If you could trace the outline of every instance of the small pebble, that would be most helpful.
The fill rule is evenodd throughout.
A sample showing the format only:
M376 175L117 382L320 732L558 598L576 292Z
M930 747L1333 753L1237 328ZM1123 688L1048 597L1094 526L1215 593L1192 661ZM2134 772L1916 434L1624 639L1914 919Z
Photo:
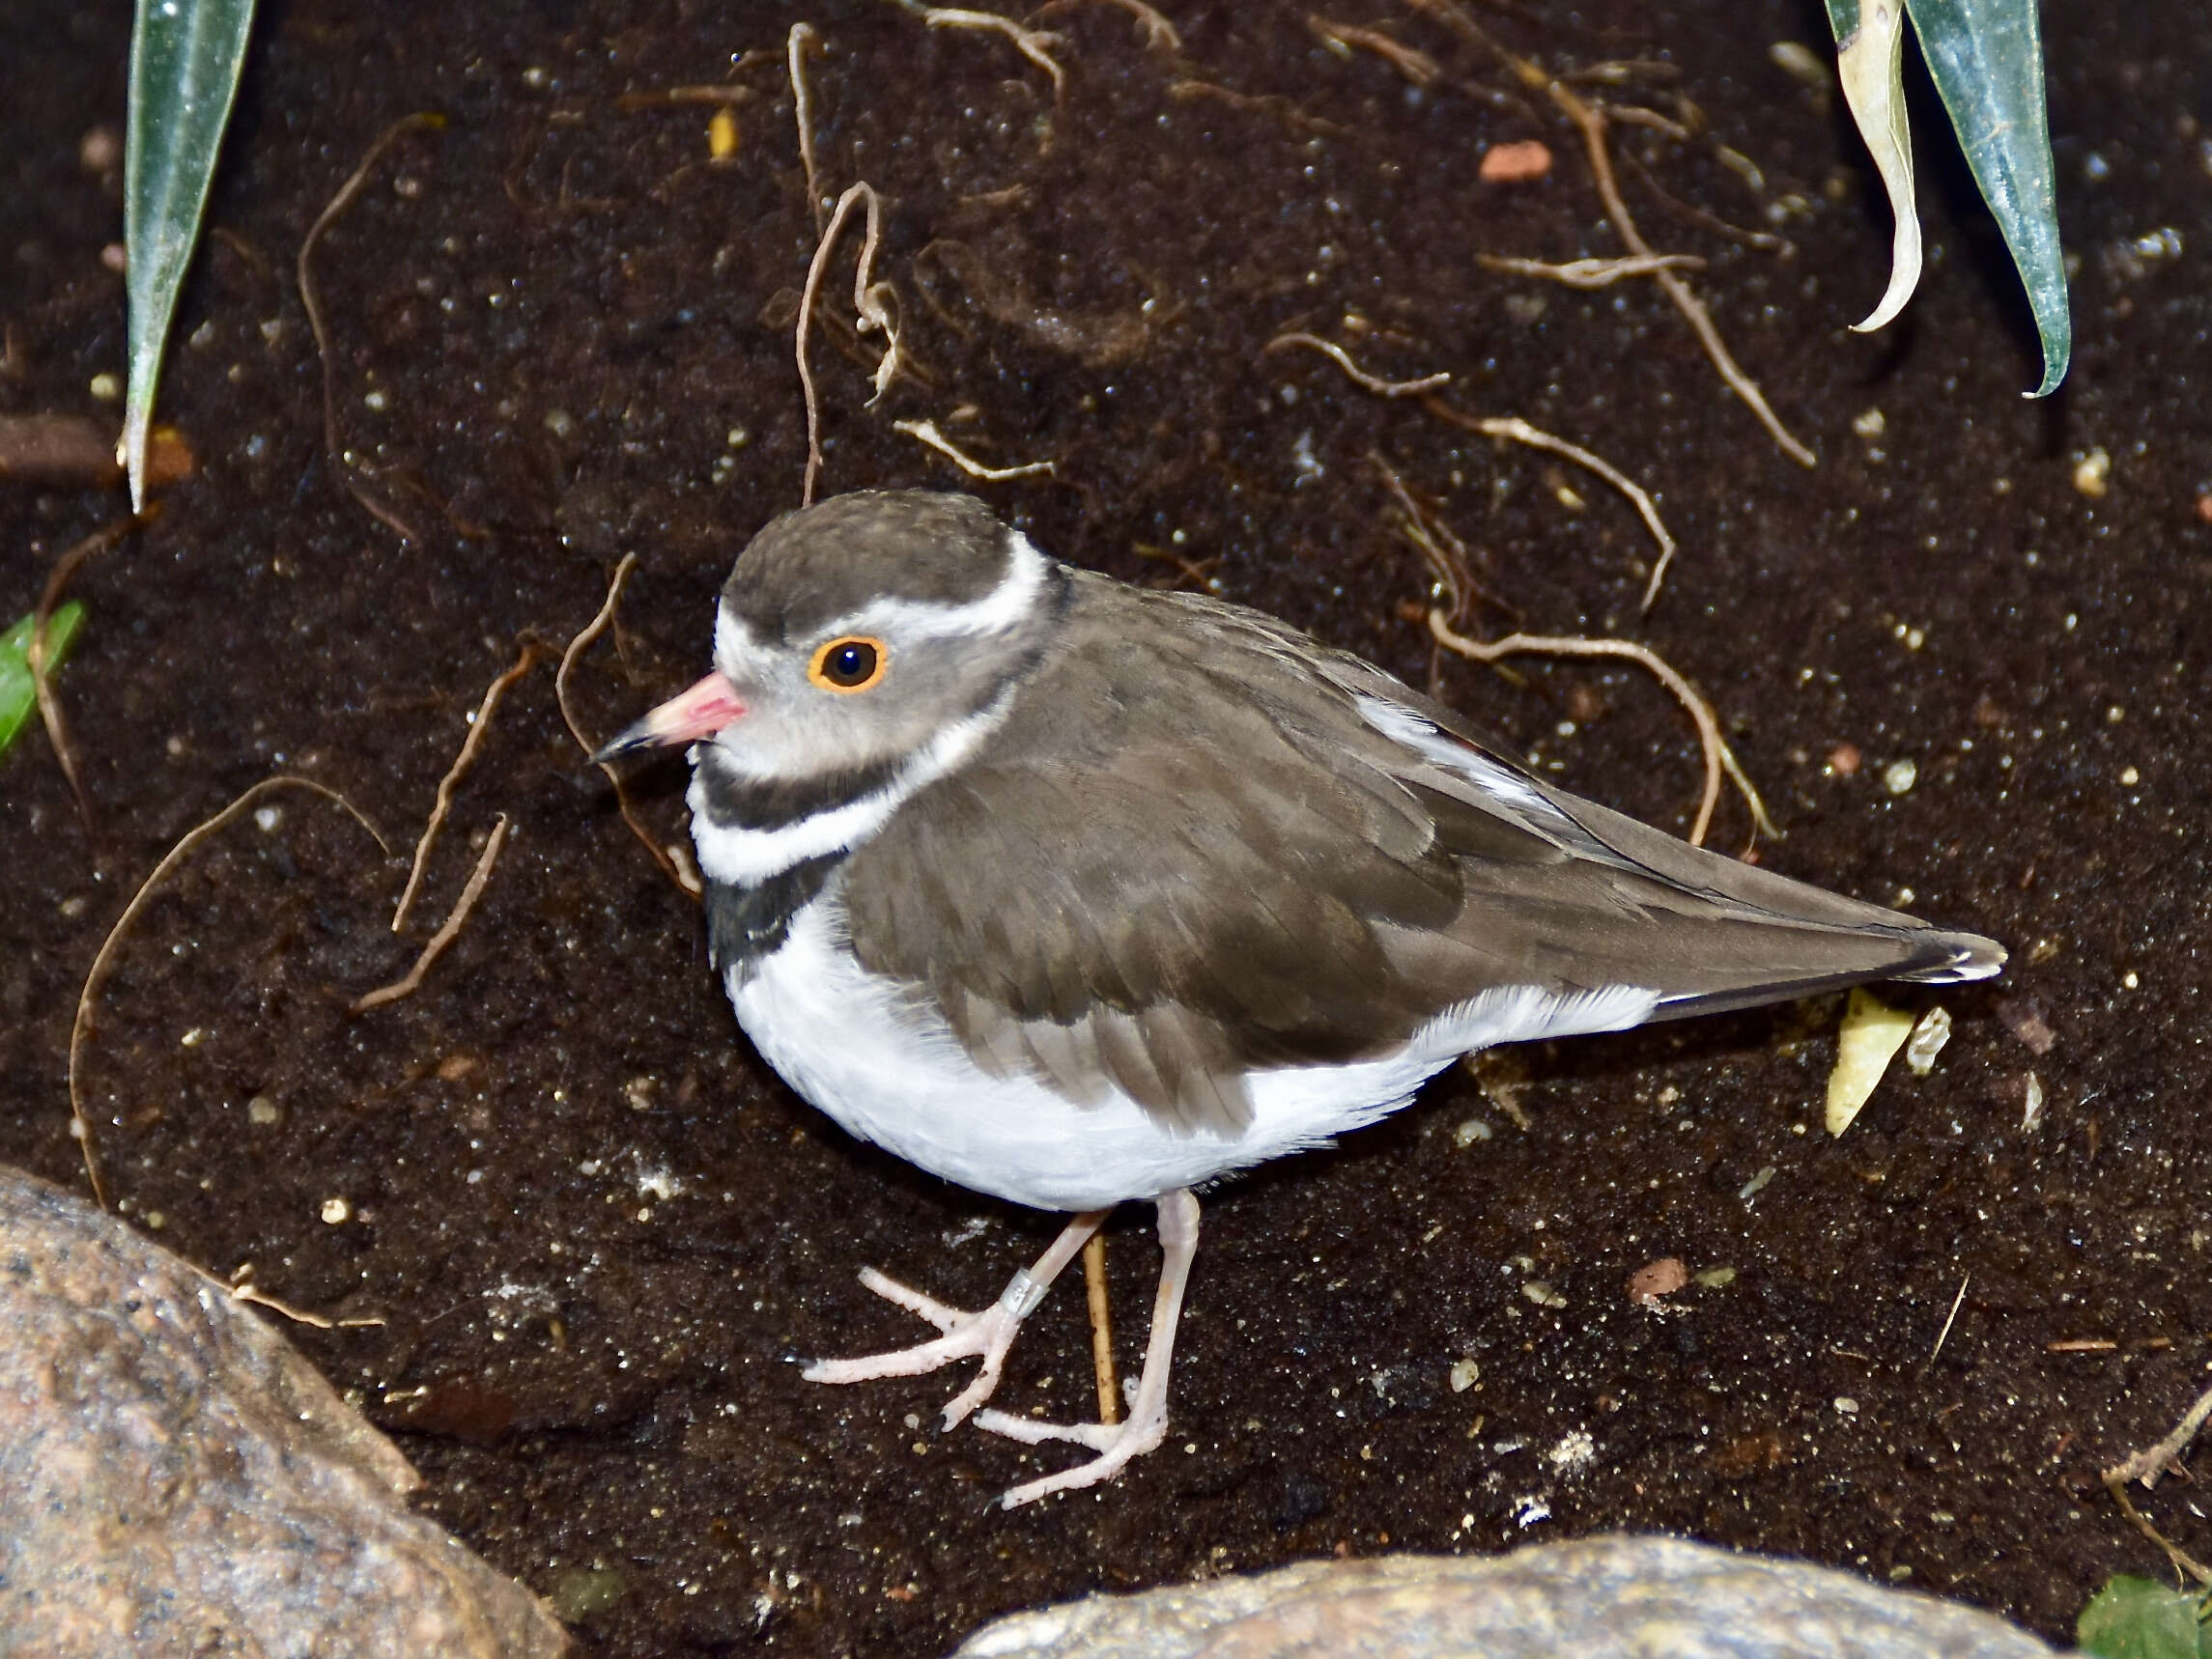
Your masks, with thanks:
M1940 1005L1929 1008L1915 1025L1904 1047L1904 1054L1908 1066L1914 1076L1928 1076L1940 1053L1951 1036L1952 1021L1947 1011Z
M1886 788L1892 796L1901 796L1913 790L1917 779L1917 769L1915 761L1908 757L1891 762L1884 771L1883 779Z
M1478 167L1478 177L1485 183L1526 183L1546 177L1551 169L1552 157L1548 147L1538 141L1530 140L1492 146L1484 153Z
M325 1223L334 1225L341 1224L349 1219L352 1213L350 1203L343 1197L332 1197L324 1201L320 1209L320 1218Z

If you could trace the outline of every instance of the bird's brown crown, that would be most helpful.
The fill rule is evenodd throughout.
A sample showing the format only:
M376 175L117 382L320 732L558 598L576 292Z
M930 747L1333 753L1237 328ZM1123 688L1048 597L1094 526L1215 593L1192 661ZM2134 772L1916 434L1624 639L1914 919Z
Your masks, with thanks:
M1007 575L1008 533L982 503L965 494L907 490L852 492L779 517L759 532L740 555L723 591L722 605L762 643L780 645L808 636L834 619L850 614L877 598L897 598L954 606L984 599Z

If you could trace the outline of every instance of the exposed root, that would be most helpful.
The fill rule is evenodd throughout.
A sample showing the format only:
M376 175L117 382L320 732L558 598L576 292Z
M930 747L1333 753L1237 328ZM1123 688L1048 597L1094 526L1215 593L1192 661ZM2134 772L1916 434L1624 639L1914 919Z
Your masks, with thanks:
M1143 0L1052 0L1032 14L1039 19L1071 9L1077 4L1092 3L1112 5L1131 14L1143 31L1147 49L1178 52L1181 46L1180 35L1166 16Z
M2108 1485L2137 1479L2147 1489L2154 1488L2161 1476L2177 1467L2180 1454L2212 1416L2212 1390L2207 1390L2192 1405L2169 1434L2151 1447L2102 1472L2102 1477Z
M1661 521L1651 494L1593 452L1538 429L1518 417L1471 417L1434 398L1428 398L1423 405L1432 414L1461 428L1556 454L1597 474L1628 498L1641 517L1659 548L1659 557L1648 579L1641 605L1648 612L1659 594L1667 572L1677 552L1677 545Z
M840 195L817 244L804 287L796 324L795 352L805 401L808 430L808 459L804 477L802 505L811 505L822 458L818 400L808 351L810 323L822 279L837 238L856 202L865 206L865 233L855 274L854 297L858 331L881 330L888 344L873 375L874 402L882 399L897 371L899 360L898 327L885 298L891 292L889 283L871 284L869 280L881 238L881 205L879 195L866 183L856 183Z
M634 553L626 553L616 568L601 608L564 649L555 676L556 702L572 737L588 757L600 746L585 737L571 708L567 689L568 677L576 661L610 624L624 581L638 559ZM680 848L664 850L634 812L619 770L608 763L600 767L612 786L622 820L669 880L689 896L697 900L704 888L698 877L671 856L680 854Z
M1117 1424L1121 1419L1121 1400L1113 1352L1104 1230L1094 1231L1086 1243L1083 1253L1088 1307L1100 1422L1109 1425Z
M1305 20L1309 29L1328 49L1348 60L1356 47L1383 58L1411 84L1424 90L1433 86L1443 77L1440 66L1426 54L1405 45L1376 29L1341 23L1309 13Z
M809 94L804 71L805 49L819 39L815 32L805 20L793 24L787 36L787 70L793 95L798 142L810 211L820 239L825 221L826 206L818 185Z
M446 920L429 940L411 969L401 980L362 995L351 1007L356 1015L414 994L432 966L459 935L487 883L511 823L504 813L499 815L477 862Z
M1315 135L1337 137L1348 137L1354 129L1308 113L1284 95L1248 95L1218 84L1193 78L1173 81L1167 89L1169 97L1179 103L1203 99L1222 102L1239 111L1268 115L1283 122L1293 130Z
M2145 1517L2139 1511L2128 1495L2124 1480L2113 1478L2109 1472L2105 1479L2106 1488L2125 1517L2141 1533L2164 1552L2176 1571L2194 1579L2199 1587L2212 1589L2212 1570L2198 1561L2169 1539Z
M110 929L95 956L79 993L69 1046L67 1077L71 1112L71 1131L77 1140L97 1204L105 1209L105 1193L97 1167L97 1151L91 1120L84 1114L79 1085L80 1060L90 1030L92 1006L101 980L122 939L160 882L196 847L275 789L299 788L336 803L369 833L388 858L392 852L390 844L371 821L343 795L314 780L283 773L252 785L228 805L188 831L171 849L146 878Z
M434 806L414 850L409 877L394 913L390 928L395 934L401 932L417 892L430 851L447 816L458 786L471 767L490 725L492 717L506 689L528 671L539 656L541 647L526 642L513 666L496 677L487 689L461 748L439 785Z
M1055 464L1052 460L1003 467L991 467L976 461L944 436L931 419L902 420L893 422L893 430L913 437L948 458L967 475L979 480L994 482L1054 472Z
M1262 350L1263 356L1292 346L1301 346L1317 351L1329 357L1357 384L1375 395L1390 398L1413 396L1432 392L1448 383L1452 378L1448 372L1441 371L1410 380L1387 381L1361 369L1343 349L1333 343L1303 331L1290 331L1271 339Z
M1758 387L1735 362L1703 305L1672 269L1660 268L1653 272L1654 278L1693 330L1723 380L1735 391L1787 455L1807 467L1817 465L1817 457L1783 426ZM1602 110L1585 101L1557 80L1548 80L1544 90L1582 133L1595 183L1616 232L1634 256L1657 258L1637 229L1618 190L1606 143L1606 119Z
M1399 507L1399 529L1439 575L1455 604L1451 611L1432 605L1425 617L1435 644L1469 660L1494 665L1507 657L1521 655L1590 658L1609 657L1633 661L1657 678L1681 703L1698 730L1704 757L1705 776L1699 811L1687 840L1701 846L1716 806L1723 773L1736 784L1760 831L1780 838L1758 794L1726 743L1712 706L1668 663L1646 646L1619 639L1545 635L1515 632L1494 641L1480 641L1460 633L1452 624L1466 604L1464 550L1448 529L1426 513L1393 469L1376 458L1377 469Z
M1477 253L1474 262L1485 269L1554 281L1578 290L1597 290L1625 279L1655 274L1670 269L1703 269L1707 262L1701 257L1690 255L1654 255L1608 259L1585 258L1560 264Z
M383 1316L354 1316L336 1319L298 1308L261 1290L252 1281L253 1264L248 1262L241 1265L227 1282L195 1266L194 1270L236 1301L265 1308L293 1322L321 1330L377 1328L388 1323Z
M46 656L46 636L50 620L76 571L91 557L111 548L134 530L159 518L159 503L152 503L145 511L121 518L79 541L60 556L49 573L35 612L26 659L43 726L89 833L96 828L91 805L81 780L60 704L51 683Z
M1049 33L1031 29L998 14L964 9L933 7L917 0L897 0L900 5L921 17L929 27L992 32L1006 37L1025 58L1046 72L1052 82L1056 110L1064 95L1064 72L1048 49L1061 43L1059 38Z
M1619 192L1606 145L1606 112L1585 100L1537 64L1509 51L1479 25L1457 0L1409 0L1416 10L1433 18L1508 68L1526 91L1543 93L1581 132L1595 183L1614 229L1634 257L1659 259L1639 232ZM1649 272L1692 329L1722 380L1733 389L1788 456L1810 468L1818 458L1784 428L1758 387L1735 362L1703 305L1672 267L1659 267ZM1602 80L1624 79L1651 65L1598 66ZM1644 111L1629 119L1688 134L1686 129L1652 111Z
M1635 172L1645 186L1665 209L1728 240L1771 252L1786 252L1792 245L1788 239L1772 233L1746 229L1674 196L1661 185L1653 170L1629 150L1624 150L1621 159ZM1615 109L1616 119L1621 112Z
M728 108L752 98L754 95L752 88L733 83L709 83L672 86L656 90L624 94L614 99L613 106L618 112L629 113L661 107L702 104L720 108Z
M1696 136L1689 127L1645 106L1629 104L1608 104L1602 107L1608 121L1659 132L1680 143L1688 143Z
M401 118L380 133L358 165L316 219L301 245L297 262L297 278L302 302L316 344L323 372L326 460L363 508L404 541L420 547L423 537L389 505L360 484L359 469L340 446L337 408L337 363L331 349L312 264L316 244L359 195L378 161L400 137L414 130L440 130L445 124L443 115L424 111Z
M1702 845L1716 809L1723 772L1737 787L1760 830L1779 836L1757 792L1725 742L1711 705L1685 679L1651 649L1635 642L1615 639L1528 634L1517 632L1492 641L1477 641L1453 632L1441 609L1432 608L1427 619L1432 635L1445 648L1473 661L1489 663L1506 657L1528 654L1561 657L1612 657L1635 662L1654 675L1681 703L1697 728L1705 759L1705 778L1699 810L1687 839L1693 845Z

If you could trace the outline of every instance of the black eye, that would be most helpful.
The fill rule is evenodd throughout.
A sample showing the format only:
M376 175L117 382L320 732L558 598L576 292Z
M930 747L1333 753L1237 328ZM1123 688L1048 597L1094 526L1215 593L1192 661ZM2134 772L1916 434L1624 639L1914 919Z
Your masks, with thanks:
M808 672L810 682L824 689L841 691L859 691L872 687L882 677L888 654L881 641L867 636L846 636L827 642L815 652Z

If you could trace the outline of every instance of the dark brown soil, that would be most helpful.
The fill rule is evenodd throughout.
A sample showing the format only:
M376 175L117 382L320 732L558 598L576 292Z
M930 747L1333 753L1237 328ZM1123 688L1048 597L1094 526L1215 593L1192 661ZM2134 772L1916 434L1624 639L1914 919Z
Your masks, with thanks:
M1719 1021L1523 1054L1526 1129L1456 1074L1379 1130L1224 1190L1208 1205L1166 1448L1099 1492L1006 1515L986 1506L1041 1459L975 1432L926 1427L947 1377L831 1392L798 1375L799 1357L911 1339L915 1325L855 1281L865 1263L978 1303L1051 1231L846 1141L762 1068L706 971L696 910L659 876L579 760L543 667L517 685L460 793L418 917L387 929L405 864L304 793L193 857L123 942L86 1053L88 1104L117 1206L219 1275L249 1262L269 1294L383 1325L294 1334L430 1479L428 1508L543 1591L612 1596L582 1628L593 1651L935 1652L1001 1611L1101 1587L1130 1587L1343 1551L1471 1551L1604 1530L1660 1528L1958 1594L2056 1636L2115 1568L2160 1570L2094 1472L2158 1436L2204 1382L2212 1328L2201 1101L2212 743L2204 715L2208 56L2185 10L2054 4L2055 127L2081 343L2065 395L2035 406L2032 344L1999 250L1954 165L1928 193L1935 258L1907 322L1885 336L1845 331L1881 289L1888 225L1841 122L1767 55L1773 42L1817 40L1814 4L1532 6L1479 14L1555 70L1640 60L1604 93L1706 126L1687 143L1629 128L1624 187L1650 239L1708 258L1697 282L1747 369L1822 459L1807 472L1782 456L1647 283L1582 295L1475 265L1617 253L1570 127L1432 17L1385 6L1330 14L1386 29L1444 75L1426 92L1377 55L1331 52L1293 6L1170 6L1181 52L1149 51L1128 13L1102 4L1056 13L1065 98L1001 37L930 29L895 6L268 5L188 293L162 411L188 436L201 474L73 583L92 624L63 684L99 828L88 834L43 742L5 763L0 1157L81 1184L64 1063L73 1002L129 893L188 826L275 770L344 789L405 855L484 688L530 635L572 635L638 553L615 640L581 666L578 707L607 733L701 669L711 596L743 541L795 502L805 457L789 323L813 241L782 59L786 28L809 20L815 130L826 190L865 179L889 203L881 274L895 286L913 372L868 409L841 257L818 350L828 432L825 488L960 481L895 420L930 417L993 464L1052 458L1055 476L977 487L1058 554L1139 580L1209 580L1419 680L1431 671L1419 559L1390 534L1373 453L1386 458L1480 551L1486 626L1648 639L1713 695L1788 838L1762 855L1776 868L1986 931L2015 947L1999 987L1948 998L1959 1030L1931 1077L1899 1070L1842 1140L1819 1128L1833 1008ZM96 410L91 377L123 367L117 180L83 171L85 133L122 120L127 8L16 7L1 30L11 185L0 197L1 412ZM1567 784L1686 828L1697 778L1687 724L1648 680L1524 663L1525 685L1447 663L1442 684ZM1261 353L1293 327L1391 377L1445 369L1448 398L1587 443L1656 492L1685 549L1648 621L1636 604L1652 548L1631 511L1588 476L1356 388L1310 351ZM301 239L379 132L435 109L444 129L401 139L316 259L329 318L341 442L413 547L371 517L325 457L321 366L293 276ZM0 485L1 612L28 609L60 551L120 512L117 497ZM1017 1348L1006 1397L1080 1414L1091 1397L1080 1293L1059 1293ZM516 826L480 911L417 997L357 1018L349 1001L412 961L501 812ZM1113 1248L1122 1351L1133 1361L1156 1259L1140 1212ZM707 157L709 109L628 98L739 70L734 157ZM1734 1269L1658 1314L1631 1305L1628 1276L1657 1256ZM1541 139L1548 182L1486 186L1474 160L1489 143ZM2199 1554L2212 1542L2185 1486L2145 1500ZM680 768L649 775L646 812L676 835ZM1998 1005L2032 1006L2057 1035L2038 1057ZM1787 253L1742 245L1706 216L1779 231ZM2109 492L2084 493L2075 463L2100 447Z

